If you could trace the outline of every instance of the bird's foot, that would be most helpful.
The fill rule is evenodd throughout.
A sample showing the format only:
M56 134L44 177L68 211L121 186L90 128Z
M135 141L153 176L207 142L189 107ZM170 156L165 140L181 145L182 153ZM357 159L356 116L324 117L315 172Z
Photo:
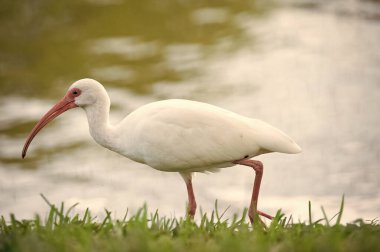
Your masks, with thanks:
M263 212L257 210L256 212L252 211L248 214L250 221L254 226L256 222L257 223L261 226L265 228L267 227L263 220L260 220L262 219L258 216L262 216L270 220L274 219L272 218L275 218L270 215Z
M274 217L270 215L260 211L257 211L258 215L260 215L268 219L272 220Z
M197 204L193 205L190 207L188 207L187 214L188 217L193 220L196 212L196 205Z

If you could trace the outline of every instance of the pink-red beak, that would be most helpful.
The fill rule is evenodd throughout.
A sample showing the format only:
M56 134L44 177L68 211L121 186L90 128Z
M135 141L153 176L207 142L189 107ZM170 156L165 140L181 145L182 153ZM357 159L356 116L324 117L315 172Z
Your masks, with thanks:
M70 90L63 98L46 113L34 127L27 138L23 148L22 155L23 159L26 155L27 150L29 146L33 139L42 128L55 118L66 111L73 108L78 107L75 103L75 97L71 94Z

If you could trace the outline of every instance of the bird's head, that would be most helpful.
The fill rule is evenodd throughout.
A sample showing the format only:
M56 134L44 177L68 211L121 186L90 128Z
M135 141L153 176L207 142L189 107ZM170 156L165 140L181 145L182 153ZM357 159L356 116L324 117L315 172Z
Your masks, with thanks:
M108 96L106 91L102 84L95 80L86 78L87 79L82 79L77 81L72 84L66 94L67 99L73 102L77 106L85 108L98 103L102 103L106 100L108 100Z
M105 89L100 83L95 80L91 79L82 79L73 83L63 98L48 111L33 128L25 142L22 154L23 159L26 154L28 148L33 139L42 128L55 118L66 111L73 108L78 107L82 107L85 109L89 107L95 107L91 105L109 103L109 99Z

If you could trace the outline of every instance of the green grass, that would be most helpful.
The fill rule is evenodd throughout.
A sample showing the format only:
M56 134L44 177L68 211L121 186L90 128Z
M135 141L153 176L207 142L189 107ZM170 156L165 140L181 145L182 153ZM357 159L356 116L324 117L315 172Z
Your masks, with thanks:
M330 220L322 209L325 218L313 221L311 217L311 205L309 201L309 220L304 223L294 223L292 218L286 218L279 210L273 221L267 226L258 221L251 225L248 221L246 209L241 215L234 215L231 219L227 219L218 211L217 202L214 211L208 215L203 213L199 221L195 222L188 218L171 218L159 216L158 211L150 213L145 205L135 214L129 217L127 212L122 220L113 220L110 212L106 210L106 217L101 220L93 217L88 209L81 215L71 213L75 205L66 210L63 203L58 207L51 204L44 198L50 206L50 212L44 220L37 214L33 220L19 220L12 214L7 220L2 216L0 220L0 251L131 251L380 251L380 226L377 220L369 223L359 220L352 223L343 225L340 223L343 211L344 199L339 212Z

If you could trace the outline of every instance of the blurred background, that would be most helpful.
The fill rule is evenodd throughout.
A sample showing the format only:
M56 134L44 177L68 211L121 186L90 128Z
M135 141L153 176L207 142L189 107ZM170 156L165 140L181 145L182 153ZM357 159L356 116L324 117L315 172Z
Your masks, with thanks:
M33 142L25 160L21 160L21 152L25 139L36 122L66 91L75 80L87 77L95 78L106 86L112 102L111 121L115 124L131 111L148 102L171 98L186 98L210 103L250 117L261 119L281 129L292 137L304 149L300 155L271 154L259 156L265 167L259 203L260 210L273 214L281 208L285 214L297 220L307 220L308 200L312 202L314 218L322 216L319 206L323 205L330 217L338 212L342 194L346 196L344 221L352 221L359 217L369 221L380 216L380 113L380 2L367 0L301 0L297 1L221 0L216 1L186 0L133 0L30 1L1 1L0 17L0 216L15 213L18 218L30 218L36 213L45 215L49 208L38 194L43 193L52 203L80 204L75 208L78 213L89 206L95 215L102 216L106 207L117 217L123 216L127 208L133 213L146 202L150 210L158 209L161 214L178 217L184 215L187 197L185 184L177 173L164 173L133 162L97 145L90 137L85 113L79 109L66 113L43 130ZM205 212L211 211L217 198L221 210L230 206L226 216L239 213L249 205L254 175L251 169L236 166L211 175L197 174L193 182L198 204Z

